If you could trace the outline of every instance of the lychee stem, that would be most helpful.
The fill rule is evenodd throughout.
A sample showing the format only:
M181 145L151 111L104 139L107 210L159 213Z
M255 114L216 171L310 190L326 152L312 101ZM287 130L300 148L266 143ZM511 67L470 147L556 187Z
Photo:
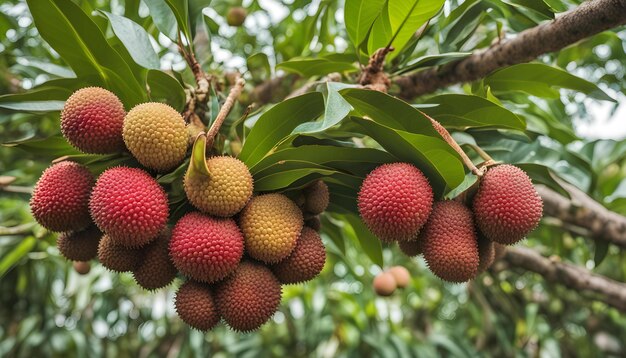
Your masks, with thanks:
M494 161L492 157L490 155L477 145L473 145L471 146L478 155L487 162L492 162Z
M481 178L483 174L483 170L477 168L471 160L465 153L459 145L454 139L451 135L440 123L423 112L418 111L423 115L430 120L434 128L443 138L461 157L466 167L475 175Z
M240 95L243 89L246 81L242 78L238 78L235 84L231 89L229 94L227 98L219 112L215 120L211 126L207 134L207 144L208 148L211 148L213 144L214 138L218 132L224 121L230 112L235 102Z

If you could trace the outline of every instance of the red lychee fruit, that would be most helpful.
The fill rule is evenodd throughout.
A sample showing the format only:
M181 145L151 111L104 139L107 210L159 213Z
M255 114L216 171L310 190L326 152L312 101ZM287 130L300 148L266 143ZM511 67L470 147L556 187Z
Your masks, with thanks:
M62 255L69 260L74 261L88 261L95 258L97 254L99 242L103 235L103 234L94 224L86 229L81 231L62 233L57 239L57 247Z
M220 317L215 304L212 289L206 284L190 280L181 285L176 294L175 301L175 308L180 318L186 323L193 328L202 331L208 331L215 327L220 320Z
M317 276L322 270L325 264L326 254L324 245L318 233L314 230L308 227L304 227L294 249L286 259L271 267L272 271L281 283L286 284L298 283L308 281Z

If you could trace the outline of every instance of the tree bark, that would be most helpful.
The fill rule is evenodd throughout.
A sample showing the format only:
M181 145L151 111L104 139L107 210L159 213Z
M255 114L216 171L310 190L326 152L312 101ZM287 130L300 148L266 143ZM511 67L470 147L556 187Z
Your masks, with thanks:
M589 0L573 10L565 13L554 20L524 31L520 33L513 39L502 41L488 48L475 53L464 59L445 66L441 69L433 68L397 78L393 82L400 87L399 97L406 99L411 99L454 84L473 81L484 77L500 68L530 61L543 54L559 50L590 36L626 23L626 0Z
M511 265L542 275L545 280L552 283L562 284L571 289L578 291L583 291L595 294L597 300L601 301L623 312L626 312L626 284L613 280L601 275L595 274L581 267L571 264L561 262L557 259L547 258L531 249L525 248L517 247L515 248L508 248L503 259Z

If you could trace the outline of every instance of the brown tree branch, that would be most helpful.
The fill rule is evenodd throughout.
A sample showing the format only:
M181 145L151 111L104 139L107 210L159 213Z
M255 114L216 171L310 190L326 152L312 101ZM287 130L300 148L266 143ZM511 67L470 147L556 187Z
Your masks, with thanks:
M513 39L499 42L462 60L447 65L440 69L434 68L422 71L409 75L396 78L393 82L400 87L399 96L405 99L410 99L458 83L470 82L484 77L495 70L512 65L531 61L540 55L558 50L591 36L626 23L626 0L588 0L575 9L559 16L554 20L524 31L520 33Z
M561 262L556 258L547 258L531 249L519 247L514 248L508 248L503 259L511 265L542 275L545 280L552 283L562 284L570 289L592 293L594 294L596 299L605 303L621 311L626 312L626 284L608 278L604 276L593 273L581 267L572 264Z
M238 78L235 84L231 89L229 94L224 103L211 127L208 132L207 137L207 147L210 148L212 147L215 135L217 134L224 121L230 112L236 100L240 96L245 84L245 80L242 78Z
M606 241L626 249L626 217L618 214L606 208L579 189L568 183L562 182L561 185L567 190L571 197L571 200L550 189L541 185L537 185L536 188L543 200L544 204L544 214L558 219L565 223L586 229L594 240L602 241Z

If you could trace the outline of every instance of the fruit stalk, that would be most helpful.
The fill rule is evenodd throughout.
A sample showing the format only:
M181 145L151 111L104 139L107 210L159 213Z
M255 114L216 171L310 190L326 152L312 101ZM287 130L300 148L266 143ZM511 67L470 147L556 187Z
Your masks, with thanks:
M246 81L242 78L238 78L235 84L231 89L229 94L227 98L219 112L214 122L210 128L207 134L207 146L208 148L212 147L214 138L218 132L224 121L230 112L235 102L240 95L242 91Z

